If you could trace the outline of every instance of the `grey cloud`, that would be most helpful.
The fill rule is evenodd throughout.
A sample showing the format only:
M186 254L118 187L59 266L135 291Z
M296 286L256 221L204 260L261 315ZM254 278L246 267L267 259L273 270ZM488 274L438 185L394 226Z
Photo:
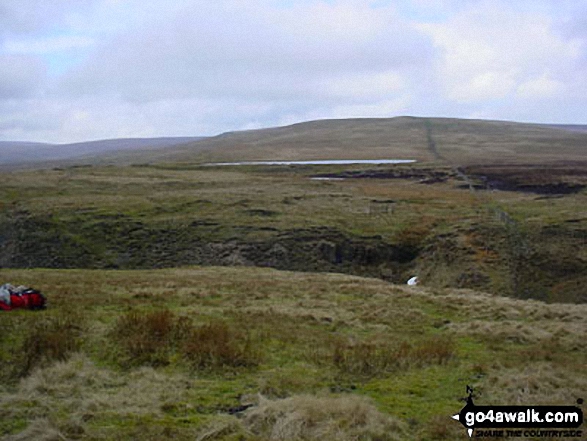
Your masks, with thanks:
M211 135L227 130L262 127L323 117L416 115L421 116L478 117L580 123L586 95L587 61L587 11L570 0L521 0L513 4L504 0L444 0L433 3L425 0L382 2L373 10L365 0L296 0L292 1L256 0L178 0L166 3L155 0L0 0L0 138L60 142L119 137L183 135ZM556 96L527 98L513 92L493 100L458 102L448 100L443 87L450 74L440 68L444 49L418 26L428 21L455 29L464 27L453 18L464 14L464 22L477 34L481 26L470 26L476 19L488 31L487 46L497 54L490 66L508 61L506 72L528 68L516 86L536 79L555 80L564 86ZM98 46L82 46L78 52L56 51L40 54L57 67L47 79L41 60L30 57L8 59L2 53L2 41L20 42L42 41L55 36L87 37ZM567 48L570 40L582 43L579 56L554 48L526 35L518 25L539 15L552 25L554 41ZM511 24L493 20L485 13L506 8L518 14ZM521 59L535 52L546 57L525 64ZM551 31L551 26L537 26L539 36ZM513 51L525 37L528 49ZM469 67L477 63L465 55L460 57ZM465 87L458 77L451 79L457 89Z
M10 33L16 34L37 33L47 29L56 24L61 22L67 15L73 12L83 10L98 0L2 0L0 3L0 35Z
M46 67L43 61L37 57L32 56L6 55L0 54L0 100L28 98L34 95L42 86L46 78Z
M309 20L307 16L298 15L309 11L291 10L273 11L269 14L253 7L242 8L236 13L219 4L203 8L191 7L164 21L154 21L131 33L119 36L93 55L89 61L64 79L63 88L75 94L109 93L133 101L145 101L170 98L250 98L262 100L291 100L306 96L323 99L329 98L322 85L330 78L361 73L395 71L412 71L424 67L432 52L429 40L394 16L385 16L372 35L357 35L351 27L347 32L331 36L320 27L321 22Z

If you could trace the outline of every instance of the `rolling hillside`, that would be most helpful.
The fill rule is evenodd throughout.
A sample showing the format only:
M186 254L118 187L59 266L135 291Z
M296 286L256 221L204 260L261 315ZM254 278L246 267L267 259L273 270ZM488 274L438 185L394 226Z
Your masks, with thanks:
M562 127L509 122L436 118L399 117L387 119L358 119L313 121L283 127L227 133L200 141L169 149L150 152L143 160L154 162L199 162L265 160L361 159L415 159L419 161L443 161L461 165L487 162L506 163L546 163L583 160L587 159L587 133Z
M99 156L116 152L143 151L153 149L162 149L184 143L193 142L203 138L193 137L173 137L169 138L127 138L103 140L65 144L54 144L11 141L0 141L0 165L18 165L43 162L76 159Z
M4 172L0 187L0 281L35 287L47 295L49 306L44 312L16 310L2 313L0 351L0 439L178 440L284 440L299 439L452 441L469 438L461 425L449 418L462 407L468 385L473 387L477 405L572 405L586 395L587 263L587 188L586 133L528 124L442 119L396 118L374 120L317 121L279 128L230 133L184 145L148 150L112 151L76 160L48 161L39 169ZM312 159L397 158L421 160L410 164L211 167L204 162L262 159ZM420 280L418 287L405 284L415 274Z
M369 159L413 159L423 162L439 162L461 165L488 163L551 163L565 161L584 161L587 157L587 130L585 126L544 125L497 121L438 118L397 117L393 118L325 120L305 122L282 127L230 132L207 138L196 137L137 139L118 139L59 145L35 143L0 142L0 166L37 163L50 162L49 166L64 166L76 164L93 164L190 163L265 160Z
M467 386L473 386L477 405L572 405L587 392L586 361L587 305L548 305L541 302L517 300L466 290L397 286L379 280L332 274L310 274L255 268L190 268L136 271L57 270L0 270L4 280L23 280L50 295L51 307L42 313L2 315L1 329L7 337L0 340L1 388L0 393L0 436L4 440L44 439L131 440L301 440L456 441L469 439L463 427L449 417L462 408ZM490 440L534 440L543 438L486 438Z

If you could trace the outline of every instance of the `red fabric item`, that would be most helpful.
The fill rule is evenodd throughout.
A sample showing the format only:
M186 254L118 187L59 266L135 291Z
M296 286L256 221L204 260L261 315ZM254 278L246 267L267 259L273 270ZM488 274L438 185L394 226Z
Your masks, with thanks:
M10 310L22 308L34 310L35 309L44 309L46 301L45 297L37 291L30 289L21 294L10 294L10 305L0 301L0 310L10 311Z
M10 295L11 301L11 305L10 305L12 309L22 308L26 308L28 305L28 296L24 295L18 295L12 294Z
M35 291L29 294L28 299L28 307L31 309L41 309L45 307L46 301L45 297L40 293Z

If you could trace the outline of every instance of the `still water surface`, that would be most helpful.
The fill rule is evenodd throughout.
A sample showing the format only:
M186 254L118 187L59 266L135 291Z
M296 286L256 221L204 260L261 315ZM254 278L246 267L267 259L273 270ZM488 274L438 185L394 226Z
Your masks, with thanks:
M394 159L377 159L373 160L320 160L298 161L256 161L236 162L212 163L204 164L207 166L224 166L247 165L338 165L361 164L399 164L416 162L416 160Z

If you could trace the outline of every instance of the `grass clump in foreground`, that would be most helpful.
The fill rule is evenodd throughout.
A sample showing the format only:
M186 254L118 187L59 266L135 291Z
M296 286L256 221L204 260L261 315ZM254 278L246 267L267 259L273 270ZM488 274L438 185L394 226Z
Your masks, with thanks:
M77 351L80 347L80 338L82 333L82 329L79 322L79 315L70 313L46 317L32 323L27 333L22 345L24 360L24 369L23 374L27 374L35 367L42 363L49 363L55 361L65 361L71 353Z
M215 321L201 326L192 330L182 347L182 353L192 366L199 368L209 369L227 367L249 367L258 365L260 356L258 352L255 351L251 338L243 332L238 332L230 328L225 322L219 321Z
M73 353L81 349L84 330L84 314L67 308L61 311L35 314L28 314L21 311L3 315L3 319L0 325L0 332L12 347L0 352L0 359L7 368L0 373L0 380L7 381L28 375L36 368L48 365L57 361L64 361Z
M435 336L415 343L403 342L394 345L387 342L360 342L356 343L352 341L337 340L332 351L332 363L344 373L353 374L374 375L388 371L393 371L415 367L420 367L433 364L445 364L455 355L455 345L452 338L444 336Z
M449 417L462 408L466 384L475 387L479 404L574 404L577 398L587 395L587 382L582 372L587 361L583 336L587 330L587 305L555 305L510 299L464 290L430 290L424 287L395 286L379 280L340 275L285 272L255 268L192 268L150 271L0 270L0 277L37 287L49 296L51 308L42 312L15 311L2 316L0 354L3 366L15 367L0 387L0 435L8 439L34 438L37 433L52 433L60 439L183 439L187 440L346 439L455 440L465 436L461 426ZM84 311L78 317L66 307L72 303ZM32 346L27 370L25 342ZM46 343L38 347L31 343L33 336Z
M122 355L118 357L120 364L125 367L147 365L155 367L169 365L173 359L181 358L197 369L209 369L231 367L249 367L257 365L259 356L252 347L252 342L247 333L234 330L223 320L216 319L196 327L189 318L180 316L168 310L147 312L131 311L121 316L116 322L109 336L122 350Z
M364 397L351 395L337 396L322 396L299 395L281 400L273 400L261 399L257 406L245 415L243 422L248 429L256 435L260 435L263 439L278 440L313 440L324 439L355 440L362 439L388 441L403 439L406 434L406 425L395 418L379 411L372 401Z
M115 342L122 352L118 358L121 365L128 367L144 365L159 366L168 365L170 353L176 345L177 339L182 337L185 332L183 322L177 319L171 311L165 310L146 312L141 312L133 310L119 317L109 334L110 339Z

